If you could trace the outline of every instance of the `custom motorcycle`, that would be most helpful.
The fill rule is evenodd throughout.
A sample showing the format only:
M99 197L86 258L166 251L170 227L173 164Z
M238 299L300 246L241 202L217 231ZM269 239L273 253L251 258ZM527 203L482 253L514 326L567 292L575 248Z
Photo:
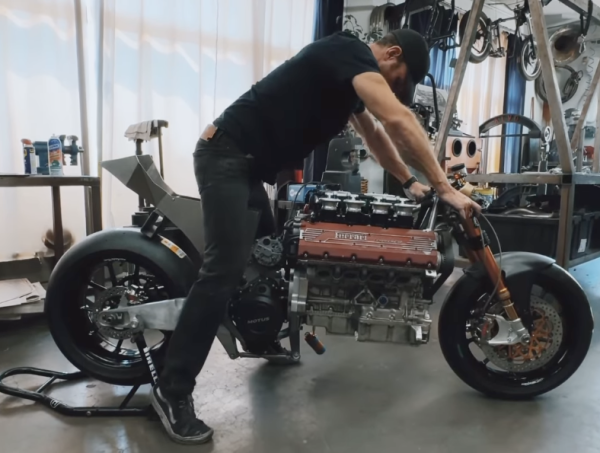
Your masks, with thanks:
M313 328L322 327L328 333L354 336L358 341L422 345L430 340L432 321L429 311L433 297L454 270L453 237L472 263L448 292L438 320L439 342L449 366L464 382L480 392L497 397L515 399L532 397L552 390L567 380L580 366L590 345L594 321L587 298L579 284L550 258L530 253L492 254L482 217L462 219L433 194L419 205L402 197L386 195L354 195L323 184L289 209L289 218L277 235L255 239L257 214L249 210L247 241L254 242L245 277L228 305L228 312L216 335L231 358L262 358L274 361L299 362L302 325L310 326L304 337L317 354L325 351ZM76 368L99 380L118 385L134 385L153 381L162 366L165 352L187 294L198 274L204 250L201 201L175 194L162 179L150 156L142 155L105 162L102 166L152 206L141 228L129 227L107 230L89 236L66 253L54 269L47 292L46 309L52 335L61 351ZM289 337L289 351L272 346ZM454 183L463 181L457 172Z

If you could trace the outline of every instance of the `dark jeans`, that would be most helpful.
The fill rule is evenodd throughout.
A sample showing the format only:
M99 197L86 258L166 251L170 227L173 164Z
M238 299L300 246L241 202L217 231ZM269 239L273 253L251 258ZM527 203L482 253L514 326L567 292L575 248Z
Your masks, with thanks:
M261 212L257 235L263 236L274 232L274 221L268 197L261 181L252 177L252 158L246 156L220 131L209 141L199 140L194 155L194 169L202 202L205 237L205 255L199 278L191 288L176 328L172 335L166 356L165 367L160 378L162 390L174 396L185 396L193 391L196 378L203 366L226 310L227 303L240 283L248 260L252 242L248 234L249 208Z

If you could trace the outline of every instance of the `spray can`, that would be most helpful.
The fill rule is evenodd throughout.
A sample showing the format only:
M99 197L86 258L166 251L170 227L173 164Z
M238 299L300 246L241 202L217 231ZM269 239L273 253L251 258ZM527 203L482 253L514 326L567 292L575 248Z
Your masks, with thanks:
M58 137L53 134L48 143L48 147L49 157L48 161L49 167L49 172L50 176L63 176L63 161L62 146L61 142Z
M23 145L24 169L25 174L37 174L37 161L36 157L35 150L31 141L27 139L22 139L21 141Z
M305 335L305 340L308 345L319 355L325 354L326 350L326 349L322 342L319 339L314 332L314 328L312 333L308 331Z

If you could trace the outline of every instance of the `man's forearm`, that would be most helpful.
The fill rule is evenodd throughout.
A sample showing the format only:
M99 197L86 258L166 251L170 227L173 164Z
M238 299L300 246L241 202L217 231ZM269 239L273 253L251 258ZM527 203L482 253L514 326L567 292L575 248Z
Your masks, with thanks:
M405 113L394 121L384 125L386 131L405 161L424 175L432 186L440 193L442 193L452 189L445 174L434 155L425 132L410 110L405 109Z
M412 177L411 171L401 158L398 153L393 143L382 127L378 126L373 134L365 140L371 152L379 164L403 184Z

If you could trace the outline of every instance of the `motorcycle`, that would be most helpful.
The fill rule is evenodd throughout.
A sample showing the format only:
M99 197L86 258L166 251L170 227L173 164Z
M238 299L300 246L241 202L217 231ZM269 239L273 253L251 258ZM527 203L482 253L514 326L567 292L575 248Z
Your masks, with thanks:
M256 358L292 363L299 362L302 325L313 327L304 337L317 354L325 351L313 331L318 326L330 334L354 335L357 341L421 345L430 341L432 321L429 311L433 297L454 270L453 237L472 263L449 291L438 318L439 342L445 359L456 375L475 390L500 398L521 399L543 394L564 383L581 366L590 345L594 322L587 298L577 281L549 257L521 252L492 255L489 237L481 223L486 217L461 218L433 194L419 204L404 198L387 195L355 195L321 184L303 200L302 209L296 210L295 201L279 234L256 239L258 213L248 211L248 235L243 239L254 243L245 276L229 303L227 314L216 335L231 359ZM51 334L61 351L73 365L91 377L116 385L137 385L154 381L163 365L166 349L188 292L198 274L204 249L201 200L175 194L161 177L150 156L139 155L102 163L103 167L152 206L142 227L126 227L102 231L85 238L64 255L53 271L47 290L46 309ZM289 338L290 350L272 347L284 338ZM128 340L139 343L141 337L143 348L133 348Z

